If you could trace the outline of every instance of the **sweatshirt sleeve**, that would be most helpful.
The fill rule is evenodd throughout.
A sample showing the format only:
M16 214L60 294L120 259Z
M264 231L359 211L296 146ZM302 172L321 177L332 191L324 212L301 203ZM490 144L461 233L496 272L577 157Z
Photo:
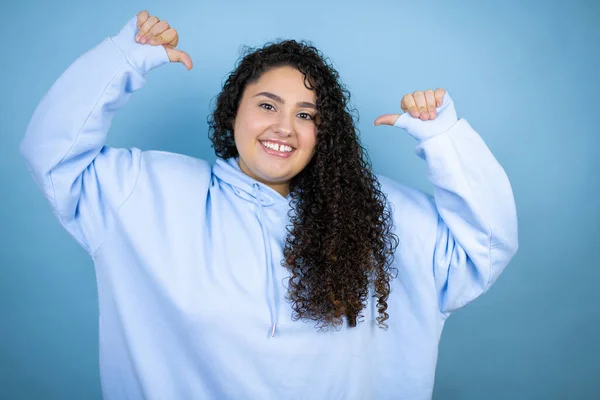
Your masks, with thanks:
M126 149L116 149L105 146L108 131L115 112L125 104L133 92L145 85L145 75L151 70L170 61L163 46L142 45L134 41L137 17L133 17L117 35L107 38L94 48L81 56L60 76L36 108L20 146L20 150L35 181L48 200L55 215L68 232L91 254L100 246L113 224L118 210L133 189L140 170L141 150L136 148Z
M419 142L416 149L417 155L426 161L428 168L428 177L435 187L432 208L437 210L437 225L433 261L433 272L441 313L448 314L465 305L486 291L495 281L517 251L518 245L517 217L513 194L508 177L483 140L465 119L460 119L448 131Z

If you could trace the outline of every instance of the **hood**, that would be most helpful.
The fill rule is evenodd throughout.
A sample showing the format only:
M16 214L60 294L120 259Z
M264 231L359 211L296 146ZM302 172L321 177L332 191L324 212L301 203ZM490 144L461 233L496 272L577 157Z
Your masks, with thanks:
M230 185L238 196L248 201L255 202L260 198L260 203L263 206L284 205L288 204L291 199L289 194L285 197L270 187L252 178L244 173L239 166L239 157L233 157L229 159L218 158L212 170L214 175L220 180Z

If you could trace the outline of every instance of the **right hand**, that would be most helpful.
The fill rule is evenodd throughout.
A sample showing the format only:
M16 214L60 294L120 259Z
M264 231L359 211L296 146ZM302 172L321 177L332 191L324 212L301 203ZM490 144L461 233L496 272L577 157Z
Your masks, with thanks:
M169 26L168 22L159 20L157 17L149 15L148 11L144 10L137 14L137 24L138 32L135 39L139 43L151 45L162 45L165 49L169 59L172 62L182 62L188 70L192 70L192 61L190 56L186 53L180 50L175 49L179 39L177 31Z

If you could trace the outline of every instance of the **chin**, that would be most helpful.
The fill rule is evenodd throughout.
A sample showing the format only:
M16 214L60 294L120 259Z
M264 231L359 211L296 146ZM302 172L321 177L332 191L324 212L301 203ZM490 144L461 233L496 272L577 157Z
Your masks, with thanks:
M258 176L265 182L276 184L279 184L291 181L290 174L286 173L278 172L271 169L263 170L258 171L257 177Z
M239 155L244 162L251 175L254 179L266 184L278 184L289 183L294 176L301 171L295 171L294 166L294 160L291 158L280 159L261 152L262 150L257 153L249 154L244 158L241 153Z

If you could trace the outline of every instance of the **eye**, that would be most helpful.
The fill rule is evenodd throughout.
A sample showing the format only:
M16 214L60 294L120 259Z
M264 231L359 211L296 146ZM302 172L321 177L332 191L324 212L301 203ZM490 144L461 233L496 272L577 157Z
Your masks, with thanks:
M300 118L308 120L314 120L314 118L311 114L307 113L300 113L297 115L301 117Z
M266 103L262 103L261 105L260 103L260 107L264 108L265 109L271 111L269 110L273 110L276 108L270 104Z

